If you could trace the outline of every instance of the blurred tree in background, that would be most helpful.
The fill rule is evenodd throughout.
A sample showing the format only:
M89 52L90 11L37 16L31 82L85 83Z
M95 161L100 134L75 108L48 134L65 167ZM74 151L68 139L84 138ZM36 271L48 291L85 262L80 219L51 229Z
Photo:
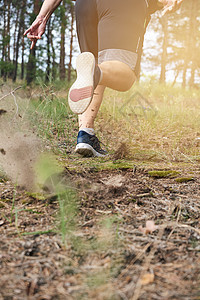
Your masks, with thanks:
M75 31L74 4L69 0L64 0L50 19L47 24L46 31L41 41L39 41L34 49L30 50L30 42L27 38L23 36L24 31L29 27L36 17L42 4L42 0L0 0L0 76L5 81L9 78L15 82L18 79L26 79L28 85L32 83L39 76L43 81L48 82L57 78L64 80L67 74L68 81L71 81L72 58L75 51L74 40Z
M45 33L34 49L30 51L30 42L27 38L23 36L23 32L28 28L35 18L42 4L42 0L0 0L0 76L5 82L8 78L14 81L18 79L26 79L28 85L38 77L45 82L60 80L71 80L73 55L77 54L77 39L75 39L75 30L74 3L69 0L64 0L52 16L48 22ZM169 80L174 84L178 81L184 87L188 86L192 87L197 86L200 80L200 58L198 52L200 44L200 0L190 0L184 2L180 10L175 13L161 17L161 13L157 13L153 16L148 28L146 36L150 33L154 38L146 41L143 51L141 74L145 74L146 70L150 72L155 71L157 79L161 82L165 82Z
M151 33L150 37L155 36L154 41L149 40L143 50L143 65L147 64L150 71L155 69L159 75L158 79L162 82L166 82L167 78L174 84L178 81L181 82L183 87L189 86L192 87L196 87L200 82L200 58L198 53L200 44L200 0L191 0L187 1L184 1L180 10L175 13L166 15L162 18L158 12L153 16L148 28L147 36L149 31Z

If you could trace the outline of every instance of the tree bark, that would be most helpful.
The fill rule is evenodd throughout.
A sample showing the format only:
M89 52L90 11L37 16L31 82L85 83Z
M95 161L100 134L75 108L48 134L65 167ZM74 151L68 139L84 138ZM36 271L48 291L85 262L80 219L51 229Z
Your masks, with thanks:
M161 19L161 23L163 31L163 39L162 50L161 67L160 77L159 81L162 83L165 83L166 79L166 71L167 59L167 55L168 37L168 23L167 16L165 16Z
M59 73L60 80L64 80L66 77L65 60L65 40L66 22L66 11L64 1L61 7L61 34L60 51L60 65L59 67L60 71L60 75Z
M71 21L70 30L70 52L69 56L68 71L68 82L71 81L71 76L72 64L73 50L73 46L74 30L74 18L75 20L74 11L74 5L72 4L71 3L70 8Z
M198 27L198 23L197 19L198 15L198 5L197 0L192 0L191 3L191 11L190 28L191 44L190 46L192 50L191 53L191 73L190 77L189 84L190 87L194 87L195 83L195 74L197 66L196 61L196 56L199 51L198 49L197 51L197 45Z
M22 28L22 34L21 49L21 73L20 77L22 81L24 78L24 59L25 47L24 36L23 34L25 30L25 13L27 2L27 0L23 0L23 13Z
M56 59L55 49L53 41L53 35L52 33L55 20L54 18L51 23L51 26L49 36L49 40L51 47L51 53L52 51L51 56L52 64L51 75L53 80L57 79L56 78L56 63L55 59Z
M4 66L5 66L6 58L6 28L7 30L6 21L6 11L7 3L6 3L7 1L6 0L4 1L3 16L3 37L2 54L2 64L3 62L1 69L1 76L2 76L4 81L8 80L7 79L7 73Z
M49 19L47 26L47 61L46 76L45 81L48 82L49 82L50 78L50 68L51 68L50 66L51 62L50 47L50 28L51 24Z
M51 70L52 75L52 79L55 80L56 78L56 63L55 59L56 59L55 49L53 41L53 37L52 33L53 29L54 20L51 23L51 28L49 36L50 46L51 44L52 56L52 72Z
M10 14L10 8L11 0L8 0L8 4L7 17L7 36L10 37L10 16L11 12ZM10 63L10 38L9 39L9 40L7 44L7 58Z
M191 29L191 15L192 17L191 10L191 2L186 2L187 6L187 10L189 13L189 23L187 23L187 31L185 41L185 55L184 59L183 74L182 83L182 87L185 88L187 84L187 77L188 73L189 63L191 59L191 35L190 37Z
M18 32L16 44L15 61L14 65L13 78L13 82L15 82L17 77L18 63L19 52L21 36L22 34L23 23L24 13L24 7L21 8L19 24L18 28Z
M36 73L36 47L34 47L34 48L30 50L28 63L27 64L27 69L26 80L28 85L30 85L33 80L35 79ZM34 11L31 19L31 23L32 23L39 12L40 6L40 0L34 0Z

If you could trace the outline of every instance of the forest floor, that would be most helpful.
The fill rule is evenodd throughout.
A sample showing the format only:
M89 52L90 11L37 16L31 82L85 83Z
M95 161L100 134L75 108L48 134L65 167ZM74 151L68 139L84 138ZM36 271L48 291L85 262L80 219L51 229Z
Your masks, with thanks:
M62 168L59 174L54 176L54 168L42 188L44 192L36 193L12 182L14 168L8 177L3 171L0 176L0 234L1 238L0 247L0 300L40 299L93 299L98 300L125 299L165 299L200 299L200 165L192 162L168 164L156 161L142 162L115 154L102 159L85 159L74 155L72 146L61 144L62 154L55 156ZM0 142L1 161L4 166L8 156L11 166L15 165L16 156L9 153L10 141L4 144L5 135L8 131L5 130ZM4 118L9 108L1 102L1 128L8 128ZM20 148L20 144L15 148L21 137L9 130L9 138L14 140L13 152ZM18 155L17 160L25 161L31 160L31 147L26 148L23 142L23 151L29 151L29 156ZM61 182L62 191L55 191L55 185ZM26 167L17 163L16 168L22 167L22 173ZM22 134L26 140L28 134ZM19 181L24 177L19 174Z

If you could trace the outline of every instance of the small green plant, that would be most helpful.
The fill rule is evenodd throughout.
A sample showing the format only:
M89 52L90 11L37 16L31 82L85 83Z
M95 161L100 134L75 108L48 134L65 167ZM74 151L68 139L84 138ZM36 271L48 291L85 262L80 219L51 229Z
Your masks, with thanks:
M192 177L183 177L181 178L176 178L176 180L175 178L176 182L181 183L186 183L190 181L194 181L194 178Z
M77 201L77 196L75 188L73 188L70 182L66 180L63 174L63 168L59 164L56 159L56 157L52 154L43 154L38 160L35 167L37 176L37 183L38 187L44 191L46 195L50 194L54 194L57 198L59 206L58 219L58 230L61 235L63 244L66 244L67 240L70 240L71 237L76 228Z
M89 274L87 278L87 284L89 288L96 288L103 285L107 284L110 279L110 273L108 269L102 268L102 269L95 272L94 271Z
M2 183L7 181L8 179L8 178L4 171L3 172L3 168L2 170L0 165L0 182L2 182Z
M65 244L67 239L69 242L69 240L73 241L73 237L72 239L73 234L76 229L76 224L77 206L76 199L77 201L77 196L75 190L72 188L66 188L64 191L60 192L58 190L59 215L58 213L59 219L59 230L61 234L63 244Z
M66 94L66 98L57 97L55 91L43 87L43 92L39 98L30 102L29 114L31 115L32 124L40 136L42 138L50 143L51 148L54 152L58 153L59 151L64 152L66 151L66 147L70 148L69 145L74 145L76 138L76 131L78 126L77 121L77 116L73 115L69 108L66 100L67 98L67 93Z
M148 171L148 175L151 177L157 178L161 178L170 177L170 178L175 177L179 174L179 172L171 170L155 170L151 171Z
M13 193L12 204L11 211L10 222L11 224L13 219L15 207L16 193L16 189L17 185L15 185L14 188Z

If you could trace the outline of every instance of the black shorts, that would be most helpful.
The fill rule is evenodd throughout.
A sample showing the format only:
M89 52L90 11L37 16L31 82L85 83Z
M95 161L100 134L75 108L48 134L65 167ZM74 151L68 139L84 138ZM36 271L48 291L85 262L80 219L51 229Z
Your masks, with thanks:
M112 60L116 60L124 62L134 70L137 59L137 50L139 41L144 33L144 26L147 8L147 0L77 0L75 6L77 30L78 38L81 52L89 51L93 53L98 61L99 64L105 61Z

